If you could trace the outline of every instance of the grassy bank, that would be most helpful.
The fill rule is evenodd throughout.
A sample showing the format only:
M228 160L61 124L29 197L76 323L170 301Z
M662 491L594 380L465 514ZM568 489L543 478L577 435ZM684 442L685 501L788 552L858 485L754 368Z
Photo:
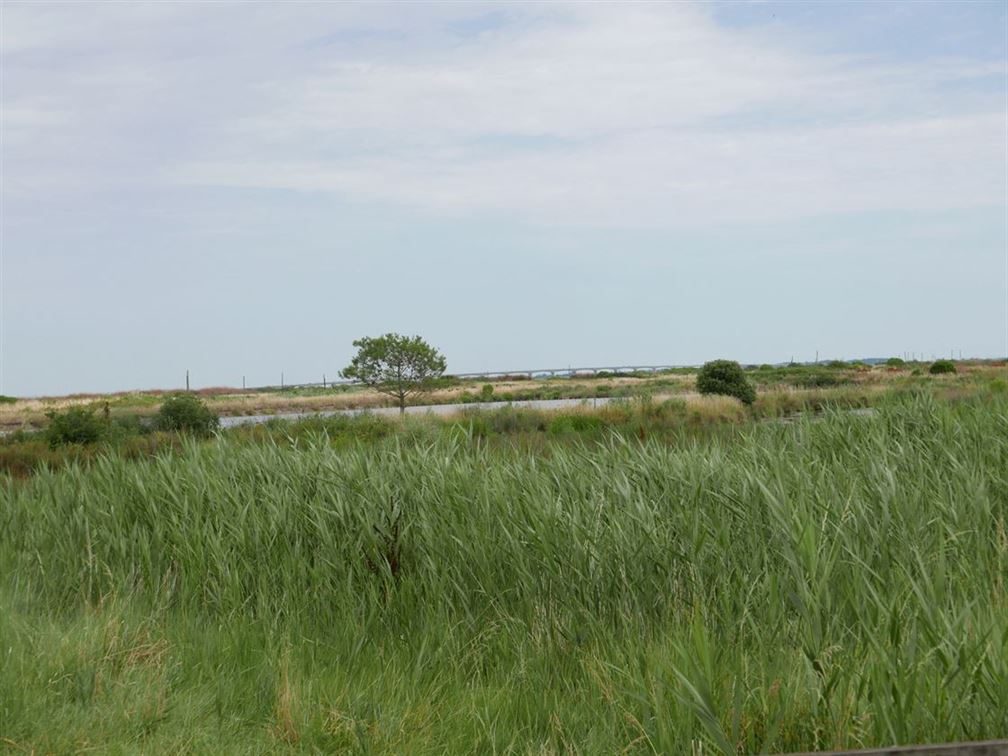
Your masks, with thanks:
M204 443L189 441L142 464L115 455L4 485L0 501L0 734L11 749L64 752L88 748L109 752L501 752L672 753L781 751L994 737L1008 731L1008 397L993 392L951 401L927 393L893 398L869 418L833 410L788 424L750 422L730 425L731 432L683 432L674 439L607 432L607 420L567 420L571 428L528 429L528 444L470 423L446 423L433 433L374 424L374 436L336 443L325 426L282 437L229 435Z
M731 432L729 427L831 408L875 407L904 395L925 391L943 399L981 398L1008 392L1008 386L998 373L990 370L939 379L930 377L858 383L821 388L775 386L761 389L755 404L750 409L727 397L704 397L693 394L654 398L651 394L629 397L597 409L588 406L546 411L513 408L465 411L447 416L417 416L400 419L369 415L358 417L311 417L298 421L273 420L262 426L237 428L224 432L228 437L252 444L267 441L294 441L303 436L325 432L333 445L373 440L394 435L430 441L462 431L495 441L515 442L535 447L560 438L569 441L598 439L610 433L641 439L655 437L671 441L687 436ZM158 431L135 415L124 413L102 413L108 426L99 443L52 446L43 431L19 431L0 437L0 472L24 479L40 469L57 469L71 463L87 464L111 452L133 459L147 459L180 447L186 436Z
M243 442L296 441L299 437L325 432L330 443L338 445L360 441L365 442L394 435L431 441L460 432L497 442L505 441L540 447L546 441L596 440L612 433L640 439L651 437L673 440L700 432L729 432L733 426L807 412L816 412L826 407L845 408L873 406L907 391L927 390L966 396L984 395L992 390L990 382L960 380L943 388L933 382L922 387L865 384L813 389L780 388L763 391L749 409L730 397L687 395L656 399L649 395L623 399L598 408L588 405L546 411L518 408L464 410L448 416L416 416L400 418L366 414L362 416L309 417L298 421L274 420L259 426L247 426L224 431L224 435ZM133 459L146 459L179 447L186 436L157 430L134 415L109 413L99 415L101 427L100 440L89 444L52 444L44 431L19 431L0 438L0 472L23 478L42 468L55 469L73 463L88 464L111 452Z
M418 402L433 405L471 402L585 398L666 398L695 392L696 370L683 368L657 373L632 373L564 376L530 379L522 375L490 380L465 380L443 377ZM874 366L839 363L834 365L752 366L746 371L750 380L763 392L841 388L906 388L939 381L966 385L1008 375L1003 361L959 362L959 374L937 378L927 375L927 365ZM244 390L222 387L201 389L195 392L219 415L230 416L369 409L394 406L392 398L359 385L339 385L327 387ZM154 391L16 399L0 403L0 430L37 429L47 425L46 413L74 406L89 407L98 412L109 411L113 417L152 417L169 392Z

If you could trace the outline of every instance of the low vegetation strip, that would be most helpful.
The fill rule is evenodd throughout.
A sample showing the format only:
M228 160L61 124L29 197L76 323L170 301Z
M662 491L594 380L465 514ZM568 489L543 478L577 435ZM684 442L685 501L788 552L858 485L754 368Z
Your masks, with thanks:
M798 754L790 754L786 756L1008 756L1008 740L994 740L989 741L910 746L837 752L821 752Z
M894 399L869 418L828 410L818 422L744 425L728 436L681 437L676 444L595 429L591 444L547 433L537 447L490 442L472 426L455 425L436 436L380 433L367 442L334 445L325 430L250 445L239 435L181 442L176 452L139 464L114 453L0 488L0 633L5 645L0 674L0 731L11 746L44 753L80 750L171 752L574 752L597 753L783 752L982 739L1008 733L1008 399L1002 393L948 403L925 394Z
M655 437L674 441L686 435L711 432L722 433L755 421L789 417L805 412L816 412L824 408L859 408L886 401L899 392L872 386L766 392L748 409L732 397L687 395L683 396L608 400L597 403L593 400L572 400L574 407L536 409L503 403L477 403L453 410L447 405L436 406L446 412L419 412L398 422L389 421L381 410L307 415L291 418L262 416L250 418L250 424L266 426L262 429L234 427L247 424L233 418L223 422L226 436L253 444L268 440L293 440L307 434L326 432L329 442L339 444L396 434L411 439L432 439L459 431L496 442L504 440L534 445L547 437L551 440L596 439L610 432L637 438ZM100 413L73 406L54 417L45 431L17 431L0 438L0 472L24 478L43 468L53 469L72 463L86 464L112 451L138 460L176 449L190 435L208 435L217 421L212 412L196 411L191 419L205 418L195 423L159 422L160 416L145 420L129 414ZM957 388L958 396L982 396L991 390L980 383ZM162 406L171 409L177 403L168 399Z
M722 379L705 381L702 373L691 383L705 395L696 394L676 376L674 386L664 377L642 383L598 384L592 394L583 384L564 384L548 387L549 394L572 395L578 398L524 400L485 383L477 396L465 391L455 398L468 402L460 406L444 403L445 396L427 395L437 403L428 407L409 406L408 413L448 416L447 424L425 420L384 427L384 431L428 436L451 431L451 425L461 421L482 429L488 422L460 409L474 406L483 410L506 407L499 417L493 412L477 414L488 416L493 435L517 435L528 441L529 432L543 432L567 421L562 418L542 418L534 411L519 418L511 410L523 403L585 403L574 407L549 407L553 412L581 414L605 405L599 416L602 425L621 434L678 438L684 431L726 422L738 425L769 419L789 419L802 412L817 412L826 407L866 408L888 401L894 396L924 392L952 400L1008 393L1008 373L997 365L970 365L950 375L899 376L894 373L864 373L863 380L834 382L808 379L802 366L787 369L789 384L781 385L766 377L763 368L736 375L734 388ZM149 403L140 414L127 396L116 400L47 410L48 425L42 430L27 428L0 432L0 472L23 477L42 467L57 467L75 461L85 463L112 450L139 459L175 448L186 435L210 435L220 426L269 423L269 437L299 435L306 430L319 430L324 415L384 413L387 408L325 409L327 397L293 397L308 402L297 405L298 412L275 414L281 405L270 405L270 414L218 416L228 406L193 393L153 397L159 404ZM353 438L361 428L371 435L371 418L353 425L334 419L322 423L338 439ZM259 433L247 433L245 439L263 438ZM753 382L761 387L752 395Z
M446 404L482 401L519 401L602 397L631 398L680 395L696 390L696 369L678 369L654 374L598 374L528 380L526 376L505 376L500 379L471 381L445 375L433 382L428 393L422 397L423 404ZM863 364L827 363L819 365L757 366L744 371L759 393L789 390L858 389L921 386L938 381L962 384L1008 377L1003 361L957 362L956 373L929 375L927 365L900 364L869 367ZM221 387L195 391L215 414L228 416L352 410L394 406L392 398L358 384L321 387L295 387L249 390ZM0 432L46 426L48 412L79 406L103 412L108 408L112 414L153 417L169 392L159 390L102 395L82 395L0 401Z

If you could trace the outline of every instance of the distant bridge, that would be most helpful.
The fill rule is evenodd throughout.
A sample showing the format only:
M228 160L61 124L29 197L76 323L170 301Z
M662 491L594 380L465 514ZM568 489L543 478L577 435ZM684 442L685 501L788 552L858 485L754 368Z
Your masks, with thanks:
M503 370L446 374L446 376L465 380L503 378L512 376L527 379L564 376L571 377L597 375L601 373L623 374L644 373L656 373L668 370L697 366L677 365L618 365L609 366L577 367ZM355 384L359 381L344 379L327 380L323 375L323 381L304 383L286 383L282 381L280 385L260 386L249 390L256 390L311 388L326 388L330 386Z
M452 374L452 377L463 379L484 378L499 378L509 376L522 376L527 378L564 376L573 377L579 375L594 375L604 372L616 374L621 373L627 373L648 372L652 373L684 367L671 365L627 366L591 367L578 367L492 371Z

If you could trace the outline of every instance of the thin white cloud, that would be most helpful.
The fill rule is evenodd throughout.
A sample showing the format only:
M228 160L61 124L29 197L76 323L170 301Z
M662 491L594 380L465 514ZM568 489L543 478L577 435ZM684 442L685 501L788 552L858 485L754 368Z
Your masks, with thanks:
M998 115L969 118L751 132L743 134L684 131L640 132L566 149L500 156L404 155L352 159L339 164L310 161L244 161L191 165L177 175L192 184L335 192L361 198L425 207L440 213L456 214L470 211L515 212L538 221L591 225L676 226L723 222L779 221L804 216L872 210L939 210L997 203L1004 180L1004 151L997 146L1005 124Z
M956 85L1003 72L1002 62L942 59L906 67L808 51L779 35L719 26L700 5L433 5L97 5L9 7L5 19L5 157L8 190L18 194L180 185L321 191L449 214L502 213L540 222L644 226L774 220L867 210L936 210L1005 203L1004 94L997 89ZM479 14L504 13L483 23Z

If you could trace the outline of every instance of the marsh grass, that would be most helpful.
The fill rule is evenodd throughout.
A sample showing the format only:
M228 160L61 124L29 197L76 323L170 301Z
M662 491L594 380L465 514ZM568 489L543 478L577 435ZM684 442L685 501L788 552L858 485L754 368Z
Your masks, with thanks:
M654 373L609 373L529 379L527 375L505 376L493 381L493 398L508 401L597 397L623 398L682 396L695 392L696 372L692 367ZM761 393L766 390L887 387L904 387L922 379L967 383L979 379L1006 378L1005 364L999 361L957 362L958 376L914 376L915 363L906 363L902 368L885 366L871 368L842 363L833 368L827 365L759 366L747 370L747 374L760 388ZM360 386L341 384L334 387L298 387L243 390L221 387L197 390L212 411L222 416L231 416L377 408L390 405L389 398ZM41 428L47 423L46 413L78 406L99 411L108 403L113 414L152 417L171 390L148 390L101 395L82 394L60 397L23 398L0 404L0 429L12 431L22 428ZM435 405L478 400L485 380L461 380L447 376L424 400Z
M677 443L610 431L609 426L689 413L684 402L638 402L565 417L495 414L495 423L534 423L541 447L487 443L472 422L408 423L394 433L383 419L345 425L364 438L336 445L325 422L300 434L181 442L177 450L139 465L113 452L0 490L0 730L8 747L43 752L444 752L733 753L821 749L994 737L1008 731L1008 397L993 393L950 402L923 393L898 397L867 418L832 409L790 424L729 424L731 434L680 435Z
M991 377L990 371L961 376L913 378L899 383L859 384L827 389L803 389L783 385L763 390L750 409L731 397L676 393L619 397L597 407L592 399L558 410L540 410L510 406L464 410L448 415L415 415L394 419L365 411L355 415L311 416L292 421L276 418L261 424L241 426L224 431L225 436L242 443L290 443L324 433L330 446L347 446L395 436L416 444L462 433L499 445L517 444L526 448L544 449L547 440L568 443L576 441L597 442L612 434L642 440L649 437L677 444L685 438L728 437L748 423L770 420L793 419L804 413L820 414L828 408L851 409L875 406L905 395L929 393L948 401L962 401L996 394L1004 379ZM17 431L0 438L0 471L22 479L43 468L54 469L73 463L87 464L113 451L133 459L149 458L179 447L180 434L155 431L151 419L117 410L106 418L107 429L99 443L65 445L49 450L40 442L45 436L36 431ZM591 414L599 420L568 420L568 416Z

